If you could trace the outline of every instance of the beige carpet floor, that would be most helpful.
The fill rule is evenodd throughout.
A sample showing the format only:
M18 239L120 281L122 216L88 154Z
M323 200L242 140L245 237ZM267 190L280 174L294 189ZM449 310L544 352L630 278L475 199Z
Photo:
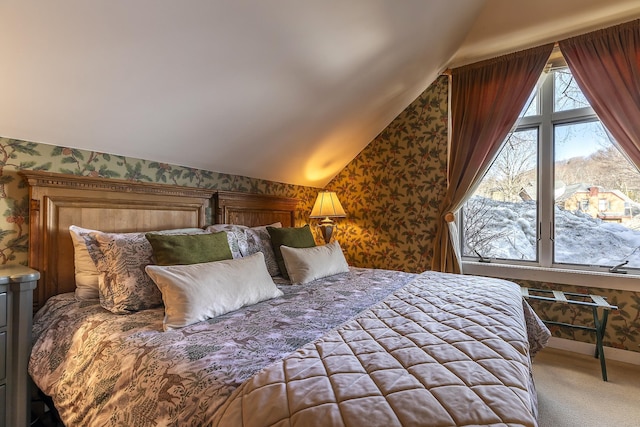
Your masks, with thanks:
M602 381L599 360L589 356L548 348L537 355L533 363L534 377L538 394L539 406L539 423L541 427L640 427L640 366L607 360L608 382Z

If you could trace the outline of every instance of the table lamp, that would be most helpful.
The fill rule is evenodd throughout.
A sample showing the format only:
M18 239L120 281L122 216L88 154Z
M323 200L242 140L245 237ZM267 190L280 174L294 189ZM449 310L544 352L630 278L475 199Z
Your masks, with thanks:
M334 222L331 218L342 217L346 217L346 214L335 192L323 191L318 193L317 198L310 215L310 218L323 218L319 224L320 231L324 240L327 245L330 241L334 230L336 226Z

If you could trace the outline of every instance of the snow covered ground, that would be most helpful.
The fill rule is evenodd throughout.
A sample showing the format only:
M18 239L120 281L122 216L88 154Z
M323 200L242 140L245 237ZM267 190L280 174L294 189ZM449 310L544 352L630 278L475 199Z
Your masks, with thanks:
M555 239L555 262L560 263L581 264L612 267L626 260L630 261L626 267L640 268L640 229L632 229L625 225L605 222L599 219L595 219L583 213L568 211L555 207L556 232ZM484 198L482 202L494 217L481 230L483 236L497 236L484 249L479 251L484 257L529 260L536 260L536 202L522 202L518 203L500 202ZM474 256L473 251L466 247L464 254ZM635 220L631 226L639 224Z

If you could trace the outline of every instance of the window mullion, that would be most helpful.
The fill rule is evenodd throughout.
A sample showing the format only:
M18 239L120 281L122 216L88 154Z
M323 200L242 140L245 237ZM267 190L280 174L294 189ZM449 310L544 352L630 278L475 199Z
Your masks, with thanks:
M540 103L542 120L540 125L538 139L539 137L538 190L538 255L540 266L549 267L553 264L553 239L554 229L553 225L554 193L554 177L553 126L551 120L553 109L554 78L547 78L542 86Z

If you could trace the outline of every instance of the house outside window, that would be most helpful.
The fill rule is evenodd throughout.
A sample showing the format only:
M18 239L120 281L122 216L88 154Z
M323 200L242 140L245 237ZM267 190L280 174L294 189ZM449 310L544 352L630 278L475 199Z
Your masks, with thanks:
M550 268L573 268L604 271L627 260L627 268L640 269L640 172L618 148L582 94L560 54L554 54L550 66L532 95L512 133L507 137L500 152L472 196L462 209L460 231L463 260L472 261L481 259L499 263L532 265Z

